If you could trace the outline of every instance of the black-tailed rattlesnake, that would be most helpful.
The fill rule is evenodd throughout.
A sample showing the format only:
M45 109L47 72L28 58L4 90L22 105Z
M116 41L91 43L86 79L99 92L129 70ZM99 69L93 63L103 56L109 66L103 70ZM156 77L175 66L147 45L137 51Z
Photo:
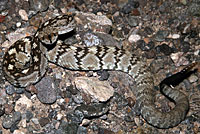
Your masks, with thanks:
M73 16L75 15L69 13L69 14L60 17L60 16L53 19L44 23L38 30L34 36L26 37L15 42L8 50L5 54L3 61L3 71L6 78L12 85L19 87L25 87L34 84L40 80L44 75L46 71L48 63L49 62L56 64L67 69L76 70L117 70L122 71L129 74L135 80L137 88L136 94L137 104L140 109L142 117L150 124L156 127L161 128L167 128L172 127L178 125L182 121L183 121L189 109L189 105L187 97L176 89L170 87L170 83L168 83L168 80L163 81L161 85L163 93L174 101L176 105L174 109L169 112L164 113L156 109L154 102L155 97L154 84L154 75L150 72L148 67L143 60L126 50L115 47L107 46L78 47L68 44L66 44L57 38L61 34L69 32L75 28ZM189 74L191 69L196 65L192 64L180 72L179 73L180 76ZM173 77L175 80L179 78ZM175 86L177 84L171 84Z

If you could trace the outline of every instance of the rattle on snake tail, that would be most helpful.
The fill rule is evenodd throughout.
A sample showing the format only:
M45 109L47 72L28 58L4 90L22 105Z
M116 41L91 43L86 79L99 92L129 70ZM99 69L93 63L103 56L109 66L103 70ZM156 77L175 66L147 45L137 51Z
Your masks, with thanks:
M120 49L116 47L108 46L77 47L77 46L66 44L61 40L59 40L59 35L65 33L69 32L75 29L74 20L74 14L69 14L57 17L46 22L40 27L34 36L26 37L15 42L4 55L3 64L3 72L6 79L13 85L17 87L25 87L38 82L45 74L49 62L53 63L66 69L75 70L116 70L124 72L130 75L135 80L137 89L136 94L136 100L143 118L150 124L158 128L165 128L174 127L184 120L189 108L189 103L186 95L171 86L175 86L193 72L193 70L197 63L194 63L184 69L180 72L162 81L160 85L163 94L174 101L176 105L175 108L170 111L165 113L158 110L154 103L155 96L154 83L154 74L151 73L149 68L144 61L132 53L124 49ZM178 83L173 83L173 81L178 81Z

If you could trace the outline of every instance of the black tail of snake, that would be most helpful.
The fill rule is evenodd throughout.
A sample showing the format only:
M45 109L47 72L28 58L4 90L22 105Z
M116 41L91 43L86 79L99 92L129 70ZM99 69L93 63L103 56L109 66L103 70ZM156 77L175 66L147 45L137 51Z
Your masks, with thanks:
M57 38L61 33L67 33L75 28L74 19L74 15L70 13L66 15L57 17L42 24L34 36L26 37L15 42L4 55L3 64L3 70L5 78L13 85L17 87L25 87L38 82L45 74L47 67L49 61L66 69L77 70L115 70L122 71L130 75L135 80L137 88L136 94L136 99L141 112L141 116L150 124L158 128L169 128L177 125L184 120L189 108L189 103L186 95L181 92L177 89L171 86L175 86L193 72L193 68L198 63L194 63L184 69L180 72L162 81L160 85L163 94L174 101L176 105L175 108L168 112L164 113L156 109L154 102L155 97L154 82L154 74L151 73L148 67L143 60L126 50L115 47L107 46L79 47L65 43ZM50 45L55 44L54 48L47 49L50 44Z

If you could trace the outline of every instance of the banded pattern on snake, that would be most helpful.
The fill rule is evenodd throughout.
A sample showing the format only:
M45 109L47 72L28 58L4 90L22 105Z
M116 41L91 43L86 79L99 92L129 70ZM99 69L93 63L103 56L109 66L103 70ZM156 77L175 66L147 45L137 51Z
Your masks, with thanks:
M177 83L169 83L165 80L161 83L162 93L166 96L170 98L175 101L176 107L169 112L164 113L156 109L154 102L155 91L154 90L154 74L151 73L148 66L146 65L144 61L132 53L124 49L120 49L116 47L108 46L79 47L69 44L64 43L63 41L58 38L61 34L70 32L75 29L74 14L69 13L69 14L57 17L48 21L41 25L37 31L34 36L26 37L15 42L8 50L4 55L3 64L3 71L6 79L13 85L17 87L25 87L36 83L44 76L49 62L53 63L64 68L72 70L116 70L124 72L130 75L135 80L137 89L136 94L137 105L139 106L142 117L150 124L156 127L161 128L166 128L173 127L177 125L182 121L183 121L189 109L189 105L187 97L182 93L176 89L172 88L171 89L171 85L176 87ZM184 77L190 74L192 69L196 64L194 63L187 67L177 74ZM174 78L175 75L171 77L170 76L169 80Z

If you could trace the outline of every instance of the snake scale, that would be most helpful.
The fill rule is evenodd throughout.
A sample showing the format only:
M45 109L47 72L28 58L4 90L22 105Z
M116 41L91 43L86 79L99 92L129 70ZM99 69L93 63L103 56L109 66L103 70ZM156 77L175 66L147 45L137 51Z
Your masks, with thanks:
M30 36L20 39L13 44L4 55L3 64L3 72L6 79L13 85L17 87L26 87L30 85L38 82L45 74L49 62L53 63L61 67L72 70L116 70L124 72L130 75L135 80L137 89L135 96L136 96L136 100L140 110L141 116L150 124L158 128L168 128L173 127L177 125L184 120L189 108L189 103L187 97L181 92L174 88L170 88L173 84L168 83L168 80L163 81L161 85L162 91L163 94L174 101L176 105L171 111L167 112L162 112L157 109L154 103L155 95L154 84L154 74L151 73L149 68L142 59L138 57L132 53L124 49L120 49L116 47L110 46L100 46L84 47L80 47L65 43L61 40L59 40L59 35L70 32L75 29L74 14L68 13L67 15L59 16L46 22L39 27L36 33L32 36ZM181 76L189 73L191 69L196 64L192 64L187 67L177 74ZM176 80L178 78L172 76L171 78ZM178 84L174 84L174 86Z

